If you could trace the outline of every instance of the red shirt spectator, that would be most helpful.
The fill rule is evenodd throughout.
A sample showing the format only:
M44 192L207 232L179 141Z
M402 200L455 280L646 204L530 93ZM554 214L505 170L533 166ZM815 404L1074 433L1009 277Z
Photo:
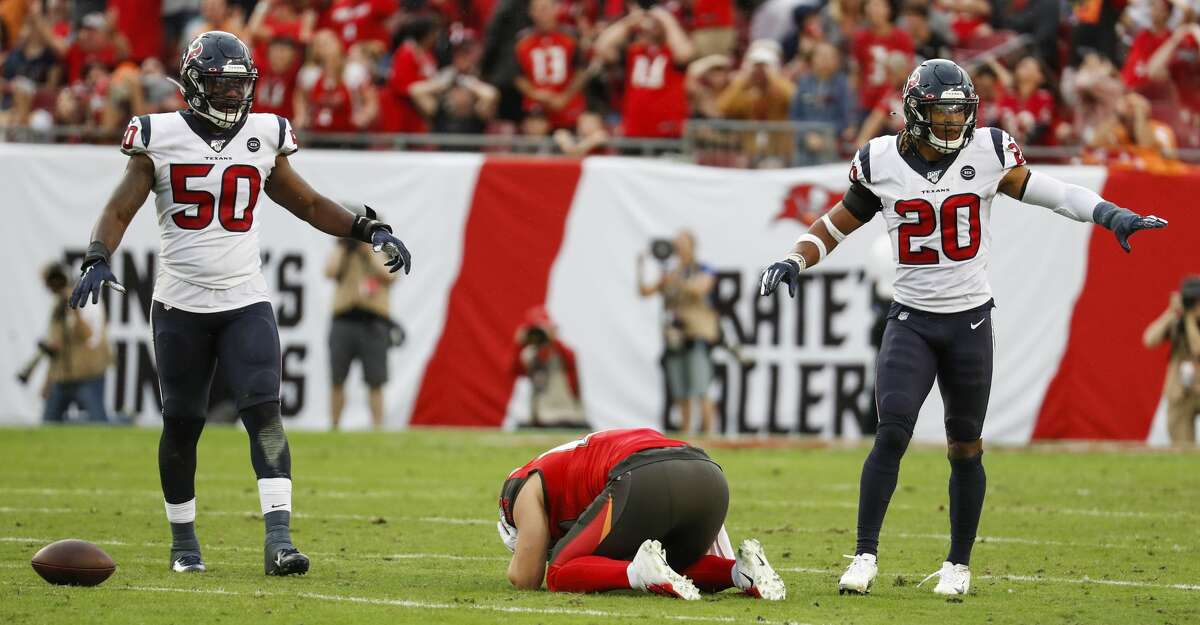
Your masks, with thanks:
M390 90L394 107L390 112L391 117L386 124L388 130L396 132L419 133L427 132L428 128L425 118L417 108L408 91L412 84L433 78L437 71L436 62L430 52L415 41L410 39L397 48L392 60L392 68L388 86Z
M694 0L692 7L692 17L690 25L692 29L730 27L734 25L734 10L732 0Z
M1152 55L1171 35L1170 31L1166 30L1161 31L1143 30L1136 36L1127 56L1121 72L1122 78L1126 85L1133 89L1139 89L1151 82L1146 65Z
M356 43L370 42L385 49L389 46L391 36L385 25L388 19L398 11L398 3L394 0L334 0L328 12L329 20L347 50Z
M335 132L352 132L357 130L352 122L353 106L351 88L339 77L329 77L322 75L314 83L309 93L310 119L310 126L314 131Z
M118 59L118 52L114 43L106 31L105 20L98 14L92 14L85 17L75 39L67 50L64 60L69 84L83 80L85 68L92 64L99 64L110 70L115 66Z
M254 106L255 112L272 113L291 119L294 115L293 104L300 64L295 42L280 38L271 43L266 52L266 62L258 64L259 76L256 87Z
M139 63L146 58L161 56L164 30L162 20L162 2L147 2L143 0L109 0L108 7L116 9L116 28L128 38L131 58Z
M891 10L887 0L869 0L866 6L867 19L871 25L858 31L855 35L851 47L859 68L859 97L861 110L868 111L874 108L890 89L885 64L888 55L894 52L902 53L911 58L914 50L913 42L907 32L893 26L891 20Z
M689 114L685 84L685 70L674 62L671 51L667 46L637 42L627 47L623 115L623 127L625 136L638 137L677 137L681 135L683 123Z
M1024 97L1017 89L1007 95L1001 107L1001 115L1005 129L1016 137L1019 143L1045 144L1051 137L1051 133L1045 132L1054 124L1055 102L1053 95L1046 89L1040 88Z
M524 77L534 89L559 94L566 92L576 78L579 69L581 53L574 37L560 31L544 32L535 31L520 39L516 47L516 55ZM571 128L586 105L582 92L577 88L566 104L558 110L536 101L527 94L524 100L524 109L529 111L541 104L552 127L556 128Z

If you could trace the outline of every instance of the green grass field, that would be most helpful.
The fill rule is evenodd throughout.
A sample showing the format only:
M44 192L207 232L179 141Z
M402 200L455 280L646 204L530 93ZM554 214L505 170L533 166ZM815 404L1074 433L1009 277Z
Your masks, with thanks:
M168 541L156 466L157 430L73 428L0 431L0 623L237 623L305 625L340 623L601 623L618 621L719 623L1174 623L1200 623L1200 453L1018 451L991 449L985 457L989 486L973 568L972 593L959 601L940 598L915 584L941 564L947 545L947 464L942 450L913 448L906 457L882 538L881 573L870 597L837 596L836 581L853 546L858 475L866 448L708 448L728 476L733 497L728 524L732 538L759 537L789 586L786 602L766 603L729 591L692 603L629 592L589 595L515 592L503 575L507 558L494 529L497 490L506 472L544 449L575 436L433 431L381 434L291 434L296 479L294 538L314 562L305 578L265 578L262 573L262 526L245 436L235 429L213 427L201 440L197 524L209 573L185 577L167 571ZM115 575L99 588L68 588L48 586L30 569L29 558L42 544L71 536L100 543L120 565Z

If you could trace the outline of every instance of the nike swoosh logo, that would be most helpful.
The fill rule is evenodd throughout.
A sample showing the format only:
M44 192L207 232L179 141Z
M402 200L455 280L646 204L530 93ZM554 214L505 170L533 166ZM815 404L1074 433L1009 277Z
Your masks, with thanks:
M754 585L754 579L745 573L740 571L739 570L740 575L745 578L748 583L752 586Z
M288 504L275 504L270 506L272 507L270 508L274 509L286 506Z
M971 329L973 330L980 326L980 325L986 321L986 317L985 319L982 319L976 323L970 324Z

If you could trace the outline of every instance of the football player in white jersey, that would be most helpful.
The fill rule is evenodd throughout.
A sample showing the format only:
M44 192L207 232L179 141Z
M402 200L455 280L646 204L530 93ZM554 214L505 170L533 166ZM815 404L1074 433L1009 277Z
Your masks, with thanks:
M291 458L280 416L281 355L276 321L261 268L256 209L261 193L326 234L366 241L390 257L391 270L411 270L410 254L385 223L352 213L310 188L289 163L288 156L298 149L289 121L276 115L250 113L257 74L248 46L230 33L211 31L195 37L181 58L179 85L188 107L181 111L135 117L130 121L120 149L130 157L124 175L97 221L71 305L96 304L105 285L121 291L108 259L151 190L155 193L161 243L151 319L162 404L163 429L159 447L159 466L167 516L172 532L171 569L180 573L205 571L194 524L196 509L194 482L197 443L204 425L210 383L218 359L248 434L266 528L264 568L268 575L305 574L310 560L296 549L290 537L291 495Z
M965 594L970 588L969 560L985 495L981 432L990 392L993 342L990 314L993 303L987 276L992 200L998 192L1079 221L1095 223L1113 231L1121 247L1130 252L1129 237L1138 230L1165 227L1166 221L1118 207L1088 189L1065 183L1027 168L1021 150L1010 136L998 128L975 128L978 99L968 74L950 60L934 59L922 63L909 77L903 93L905 128L900 134L873 139L853 156L849 174L851 185L844 198L802 235L786 258L770 266L762 276L760 294L769 296L783 282L793 296L801 272L818 263L848 235L881 212L886 222L897 267L894 298L877 361L876 393L879 421L873 446L861 474L856 552L839 582L839 592L867 593L876 577L878 538L887 506L896 486L900 462L908 445L919 410L936 377L945 403L944 421L948 444L951 544L934 590L940 594Z

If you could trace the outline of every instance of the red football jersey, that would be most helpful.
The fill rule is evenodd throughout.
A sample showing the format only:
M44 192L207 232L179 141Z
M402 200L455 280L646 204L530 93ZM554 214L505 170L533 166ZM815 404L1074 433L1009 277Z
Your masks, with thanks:
M520 39L515 48L516 56L524 77L540 89L557 93L564 92L576 77L579 51L576 39L561 31L547 32L534 31ZM577 92L568 104L559 111L546 110L547 119L554 128L573 128L578 117L584 111L585 103L582 92ZM528 98L524 98L524 107L526 111L533 109L538 103Z
M510 474L508 479L525 478L536 472L541 474L551 537L555 542L564 535L563 525L578 518L607 485L609 472L624 459L637 452L649 449L687 446L684 442L666 438L659 432L647 428L607 430L590 434L584 438L561 445L546 452ZM511 518L511 502L501 501L505 514Z
M685 84L685 72L673 61L669 47L638 42L630 45L626 52L625 87L623 101L623 128L625 136L638 137L678 137L682 132L682 126L688 115L688 105Z
M432 78L437 72L436 60L428 52L410 40L397 48L392 60L391 76L388 85L391 92L394 111L389 115L394 118L388 121L386 130L397 132L422 133L428 130L425 118L418 110L408 93L409 87L414 83Z
M898 28L892 28L889 34L881 37L869 29L862 29L855 35L852 47L854 55L859 67L859 87L860 105L864 111L874 108L891 88L887 81L885 62L888 55L893 52L905 53L911 59L914 48L910 36L904 31Z
M272 113L289 119L293 117L293 105L299 67L298 61L293 67L282 73L272 73L269 62L259 66L259 77L256 84L254 107L254 112L261 113Z
M316 131L337 132L351 132L355 129L351 120L352 110L351 92L343 80L328 80L323 76L316 81L311 90L309 98L311 110L309 115L311 128Z
M1019 132L1019 136L1024 136L1037 126L1051 126L1054 121L1055 102L1052 94L1044 88L1036 90L1025 99L1015 89L1004 101L1002 105L1002 118L1007 129L1013 132ZM1048 143L1051 133L1047 133L1036 142L1040 144Z
M339 37L347 48L354 43L375 41L390 46L390 34L385 26L388 18L400 9L397 0L335 0L328 10L328 20Z

